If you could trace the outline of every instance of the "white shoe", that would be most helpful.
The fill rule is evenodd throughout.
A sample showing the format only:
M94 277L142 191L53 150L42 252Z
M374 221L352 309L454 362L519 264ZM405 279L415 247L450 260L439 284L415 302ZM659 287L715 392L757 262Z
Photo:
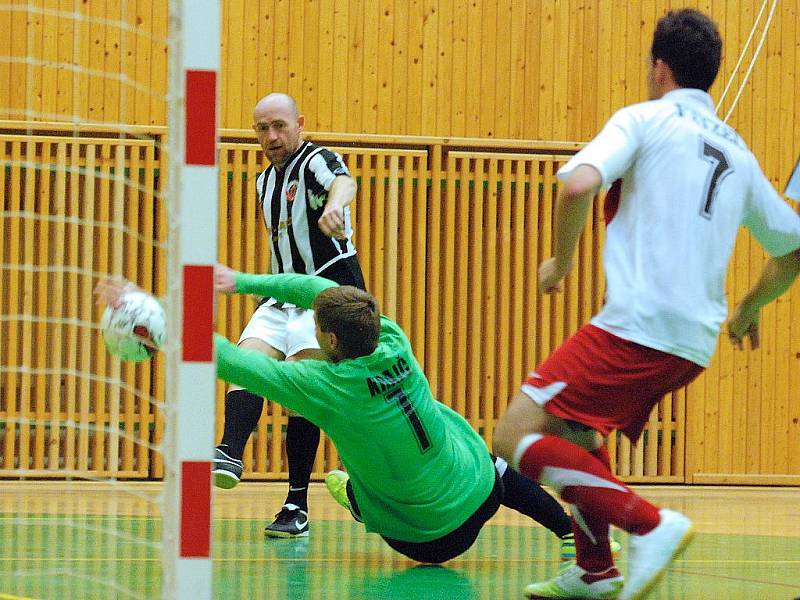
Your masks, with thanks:
M644 598L652 589L670 562L684 550L694 535L691 521L682 514L666 509L660 509L660 521L656 528L644 535L631 535L629 547L628 576L618 600L631 600Z
M590 574L582 568L574 564L561 570L558 576L547 581L529 584L525 589L525 595L531 599L557 598L568 599L612 599L616 598L623 586L623 577L612 567L602 574Z

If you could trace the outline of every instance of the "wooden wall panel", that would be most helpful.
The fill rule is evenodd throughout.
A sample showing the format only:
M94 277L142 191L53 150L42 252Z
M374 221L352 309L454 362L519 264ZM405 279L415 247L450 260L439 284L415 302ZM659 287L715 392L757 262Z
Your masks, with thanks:
M387 134L578 140L588 140L618 107L645 98L645 62L655 21L673 4L667 0L631 3L621 0L507 0L464 3L451 0L296 2L285 0L223 1L221 120L224 128L248 127L252 108L259 97L271 90L284 90L296 96L307 117L309 130ZM12 1L0 14L7 35L0 65L0 115L17 120L32 110L31 118L155 124L165 123L167 3L149 0L73 3L69 0ZM760 154L767 151L766 141L783 135L796 145L800 100L792 92L798 69L797 23L800 0L783 0L775 11L767 40L731 120ZM760 37L771 6L741 0L734 2L686 2L707 11L718 21L726 44L723 67L711 94L718 98L730 78L734 83L721 108L728 112ZM755 35L738 69L737 62L758 16ZM77 6L79 19L70 15Z
M71 0L47 0L24 2L18 1L4 4L0 12L0 24L4 33L0 48L0 118L87 123L165 124L166 116L166 76L167 3L148 0L116 0L76 3Z
M285 0L223 1L221 126L231 128L248 127L257 98L272 90L284 90L297 97L309 131L581 141L589 140L616 109L646 97L645 62L655 21L673 4L666 0L631 3L619 0L507 0L464 3L451 0L298 2ZM13 2L0 12L4 32L0 57L0 118L141 124L165 124L167 3L144 0L74 3L69 0L42 0L38 2ZM800 147L800 97L794 93L800 62L797 25L800 0L782 0L773 15L768 36L730 121L751 145L771 178L782 183ZM772 3L707 1L687 2L708 12L718 21L725 41L724 63L711 95L719 99L728 82L732 83L720 109L727 115L757 47ZM754 37L737 66L754 24Z

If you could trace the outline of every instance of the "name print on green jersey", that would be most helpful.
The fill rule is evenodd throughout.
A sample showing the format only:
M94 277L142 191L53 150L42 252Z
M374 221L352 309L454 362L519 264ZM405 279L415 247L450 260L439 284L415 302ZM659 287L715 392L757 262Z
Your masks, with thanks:
M379 374L367 378L366 380L371 396L383 394L393 387L399 384L411 371L410 367L406 359L400 356L392 366Z

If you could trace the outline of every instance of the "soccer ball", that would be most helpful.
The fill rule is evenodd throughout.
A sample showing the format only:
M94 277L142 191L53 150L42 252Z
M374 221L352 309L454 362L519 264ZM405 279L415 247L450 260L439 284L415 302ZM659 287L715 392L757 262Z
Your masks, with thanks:
M120 297L116 307L108 306L102 316L101 325L104 342L110 353L125 361L140 362L151 358L163 345L166 334L166 321L163 307L153 296L140 291L129 291Z

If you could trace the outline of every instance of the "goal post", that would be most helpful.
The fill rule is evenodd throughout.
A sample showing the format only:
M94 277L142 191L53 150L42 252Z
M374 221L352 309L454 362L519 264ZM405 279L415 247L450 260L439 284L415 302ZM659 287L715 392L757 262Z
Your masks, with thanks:
M163 520L163 566L162 597L180 600L210 600L212 595L211 528L211 463L215 422L216 373L213 354L214 304L213 266L217 259L218 171L216 146L218 77L220 62L220 0L170 0L170 25L177 35L171 36L169 69L168 132L169 171L167 175L168 204L173 212L169 217L168 304L171 308L170 339L180 341L180 346L167 354L167 419L165 447L165 502Z
M212 599L212 480L217 385L213 353L214 311L213 266L217 258L219 186L216 142L220 65L221 1L196 0L88 2L21 0L0 5L0 28L5 34L0 52L0 276L0 475L6 480L0 499L0 537L9 548L0 567L0 598L131 598ZM158 358L133 364L109 353L101 338L101 308L92 293L98 280L122 276L164 300L169 335Z

